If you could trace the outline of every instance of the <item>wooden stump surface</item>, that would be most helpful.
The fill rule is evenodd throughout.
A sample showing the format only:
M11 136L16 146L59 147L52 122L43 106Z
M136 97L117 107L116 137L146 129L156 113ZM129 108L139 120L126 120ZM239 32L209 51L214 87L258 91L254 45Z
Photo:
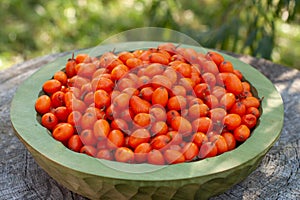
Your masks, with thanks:
M212 200L259 199L300 199L300 73L297 69L292 69L272 63L263 59L257 59L249 56L233 55L243 61L252 65L270 79L282 96L284 103L285 118L284 125L281 136L264 158L258 168L243 181L222 194L211 198ZM83 200L85 198L68 190L59 184L54 180L39 167L25 147L16 136L13 130L10 120L10 105L17 88L27 78L43 65L67 53L59 53L30 60L13 66L5 70L0 71L0 171L0 199L30 199L34 200L41 199L66 199Z

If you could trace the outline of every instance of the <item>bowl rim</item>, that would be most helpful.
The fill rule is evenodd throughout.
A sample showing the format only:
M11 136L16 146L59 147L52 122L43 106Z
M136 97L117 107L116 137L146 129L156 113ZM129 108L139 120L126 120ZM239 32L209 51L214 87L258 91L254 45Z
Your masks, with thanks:
M283 127L284 112L282 99L272 82L261 73L250 65L224 53L220 52L226 60L231 61L236 69L240 70L248 81L256 88L259 97L264 97L261 105L263 112L260 118L260 125L254 129L250 138L236 149L211 158L207 158L199 161L162 166L158 166L144 163L142 164L134 164L122 163L114 161L102 160L71 151L51 136L49 131L40 124L36 119L36 113L34 106L37 97L41 90L43 81L50 79L55 72L64 68L66 60L71 57L71 53L55 60L43 66L27 79L19 86L11 104L11 121L16 133L20 140L43 156L49 160L72 170L95 176L104 177L110 179L142 181L163 181L180 180L207 176L213 174L217 174L234 169L249 162L259 156L266 153L273 145L279 137ZM143 48L157 47L157 45L166 42L152 41L137 41L103 45L87 49L76 51L76 53L90 53L91 57L95 52L97 57L103 53L114 49L116 53L124 50L131 51ZM195 49L197 51L209 51L206 48L188 45L182 45L182 47Z

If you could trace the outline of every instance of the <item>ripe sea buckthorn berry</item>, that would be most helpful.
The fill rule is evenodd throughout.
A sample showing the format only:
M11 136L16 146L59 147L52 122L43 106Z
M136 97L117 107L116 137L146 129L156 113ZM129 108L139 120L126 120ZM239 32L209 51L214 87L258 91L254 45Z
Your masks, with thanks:
M44 81L43 88L44 92L46 92L46 93L51 95L52 94L56 92L61 90L62 84L61 82L55 79L50 79L52 80L49 80L45 82Z
M156 121L166 121L167 117L167 114L165 108L159 105L155 105L151 106L151 107L149 111L149 115L150 113Z
M144 68L142 75L147 76L151 78L156 75L160 75L164 72L165 68L164 66L158 63L154 63L150 64Z
M64 106L60 106L60 107L55 108L53 113L54 113L57 118L60 122L66 122L69 114L69 110Z
M120 147L116 149L115 153L114 157L115 156L116 161L128 163L133 163L134 161L134 153L130 148L124 147Z
M246 91L250 91L251 89L251 87L249 83L244 81L242 82L243 88L243 90Z
M121 65L117 65L113 70L112 68L111 74L111 78L114 80L118 80L125 76L129 70L127 66L123 64L119 64Z
M207 95L211 94L210 88L208 84L206 83L201 83L199 84L198 84L193 88L196 96L201 99L204 99Z
M209 72L205 72L207 73L202 74L202 78L205 84L206 83L208 84L210 88L213 88L214 87L216 83L216 79L215 75Z
M93 79L92 83L92 87L94 91L101 89L105 90L106 92L110 92L112 91L114 86L114 82L111 79L103 77L100 77L96 79Z
M227 144L228 150L228 151L233 150L236 146L236 141L232 133L228 132L225 132L221 134L225 140Z
M40 95L42 96L39 96L35 103L35 110L40 114L44 114L50 111L51 105L51 100L49 96L45 95Z
M83 54L79 53L81 54L77 54L75 58L76 63L79 64L77 63L89 62L90 60L90 58L88 54Z
M83 101L88 107L92 105L93 103L94 105L94 93L93 92L89 92L85 94L83 98Z
M83 145L81 140L79 136L80 135L73 135L68 141L68 148L76 152L80 152L80 148L81 149Z
M90 78L92 77L94 73L97 69L95 64L93 63L80 63L78 64L77 64L75 68L77 72L77 75L82 76L80 77Z
M117 86L116 86L119 91L122 91L126 89L127 88L136 88L137 84L137 83L130 79L125 77L122 78L117 82Z
M102 109L101 111L100 109L93 106L89 107L85 110L85 113L91 113L96 116L97 119L103 119L105 117L105 113Z
M216 99L219 99L221 101L221 99L226 93L226 89L222 86L217 85L212 89L212 93L210 93L218 98ZM222 104L225 104L222 102L220 102L221 104L222 107Z
M208 95L204 97L204 101L209 108L211 109L215 108L219 105L219 101L216 96L212 95Z
M150 102L152 100L152 96L154 91L152 87L145 87L141 89L140 92L141 97L146 100Z
M148 56L150 56L149 58L150 62L155 63L159 63L165 65L167 65L169 63L169 59L168 58L165 54L161 53L157 53L156 52L152 53Z
M178 116L174 118L171 122L171 126L173 130L177 131L183 135L184 136L189 135L192 131L192 124L185 118L181 116Z
M135 155L134 158L135 156L135 161L138 163L146 162L147 160L147 156L148 154L151 150L152 149L150 144L148 143L142 143L138 145L134 150Z
M169 95L174 96L183 96L185 97L187 93L186 88L181 85L174 85L171 90L171 94Z
M138 57L140 59L143 61L149 61L150 60L150 56L152 52L148 49L149 50L146 50L142 51Z
M154 136L150 141L151 147L153 149L161 150L165 149L166 145L167 147L171 140L171 138L167 135L158 135Z
M224 85L226 90L229 92L234 93L232 94L238 95L243 92L243 86L241 81L236 75L232 73L228 73L224 81Z
M176 116L180 116L179 112L176 110L170 110L166 113L167 119L167 123L169 126Z
M176 71L182 75L182 76L187 78L191 77L192 70L191 65L183 62L181 63L180 64L176 66Z
M201 65L201 70L203 73L208 72L215 74L215 75L219 73L219 70L217 65L214 61L206 60L205 62L204 60L202 67Z
M250 134L250 129L245 125L243 124L241 125L235 129L234 130L233 135L234 133L234 137L237 141L242 142L243 142L249 138Z
M224 57L219 53L210 51L210 53L209 51L206 55L206 58L211 59L213 61L214 61L215 64L219 66L224 60Z
M172 88L172 84L170 80L165 76L163 75L156 75L152 77L151 82L152 87L155 89L159 87L165 87L166 89L170 89Z
M173 68L169 67L167 67L163 73L162 75L166 76L170 81L172 85L176 83L178 77L177 73Z
M250 96L251 97L247 97L241 100L241 102L247 107L245 108L253 107L258 108L260 106L260 102L256 97Z
M147 129L141 128L136 130L130 135L128 143L130 147L134 148L133 149L137 147L138 145L142 143L149 142L151 135L150 137L150 133Z
M46 113L42 116L41 120L41 124L49 130L52 131L54 127L58 124L58 120L56 116L52 113L48 112L50 113Z
M132 110L135 114L142 113L149 113L149 108L150 110L151 105L148 101L144 100L137 96L132 96L129 101L129 104Z
M112 100L112 104L117 108L119 109L123 109L128 108L129 105L130 95L126 93L124 93L124 91L118 95ZM110 103L109 101L108 103Z
M192 119L193 120L200 117L204 117L208 115L209 111L209 107L205 104L195 104L191 106L190 106L188 110L188 115L189 119Z
M129 127L128 126L127 122L123 119L119 118L115 119L113 119L111 123L111 129L116 130L127 131Z
M162 165L166 164L165 163L165 160L163 155L160 151L156 149L152 149L148 154L147 156L147 160L149 164Z
M199 152L198 157L203 159L204 158L213 157L217 155L218 151L217 147L216 147L215 143L211 142L205 142L205 144L204 142L200 148Z
M228 151L228 147L227 143L225 139L222 135L217 135L213 137L216 137L212 139L215 139L215 143L217 148L218 154L220 154L224 153Z
M68 79L67 85L70 87L71 87L79 89L84 85L90 82L89 81L89 80L83 77L76 75L72 77L73 78Z
M93 80L98 77L101 77L110 76L110 74L108 74L108 70L105 68L100 68L98 69L94 72L92 76L92 80Z
M255 127L257 123L257 119L255 115L251 114L247 114L243 116L242 117L242 124L244 124L250 129L254 128Z
M82 114L78 111L74 111L70 112L69 116L68 114L67 123L68 123L75 127L75 126L79 126L81 123Z
M67 83L67 78L68 78L66 73L62 71L59 71L55 72L53 79L54 78L56 80L60 81L62 85L66 85Z
M113 120L115 118L121 118L125 120L125 121L132 122L133 118L134 118L135 114L132 110L133 109L128 109L128 108L124 110L123 108L123 110L119 110L115 108L115 107L111 105L107 110L106 111L106 116L109 120ZM109 108L113 108L112 109L111 112Z
M167 108L170 110L175 110L179 111L185 109L187 105L187 102L185 97L181 96L174 96L170 98L169 98L167 102Z
M176 48L177 48L174 44L170 43L162 43L164 44L159 44L157 48L160 50L164 50L168 52L168 53L173 55L174 54L176 53Z
M195 143L191 142L189 142L185 144L182 150L182 152L184 156L186 161L190 161L194 159L195 159L199 152L199 148L198 147Z
M130 58L134 58L135 57L133 53L126 51L122 51L124 52L120 52L118 55L118 57L123 63L127 63L125 62Z
M134 51L131 53L135 56L133 57L140 57L141 55L145 50L141 49L139 49Z
M131 98L131 96L136 95L136 96L140 95L140 91L139 90L135 88L130 87L125 89L121 92L124 93L128 94Z
M101 89L100 89L94 92L94 99L95 107L100 109L105 108L106 108L110 105L111 101L111 98L109 94L105 90Z
M188 93L191 93L193 89L196 84L191 78L183 77L184 78L180 78L178 82L178 84L182 85L186 90Z
M108 121L104 119L101 119L97 120L94 124L93 128L94 134L95 136L98 140L107 138L108 135L110 131L110 125Z
M198 72L194 72L192 71L190 79L195 83L195 85L200 83L202 80L202 78L201 78L199 73Z
M119 60L115 54L111 52L108 52L104 54L100 57L100 60L99 58L100 63L99 63L101 67L106 68L110 73L112 69L118 65L123 63L120 59Z
M90 129L84 129L86 130L81 130L83 131L79 132L79 136L81 140L84 145L89 145L94 146L96 145L98 140L97 139L94 135L92 130Z
M214 123L218 121L222 121L227 114L226 110L222 108L214 108L210 110L209 109L208 115L210 118Z
M113 160L114 158L113 152L109 149L100 149L97 153L95 157L101 159L109 160Z
M108 134L107 141L107 147L110 149L115 149L119 147L122 147L123 146L125 141L124 136L124 134L119 130L113 130Z
M222 72L228 72L233 73L234 68L231 62L229 61L224 61L220 63L219 67L219 71Z
M74 130L73 126L68 123L62 123L60 124L54 128L54 129L52 133L52 134L55 139L59 141L64 142L68 141L74 133L75 130Z
M234 94L232 93L225 93L221 98L219 103L221 103L219 104L227 110L230 110L231 108L234 104L236 102L236 98Z
M199 148L202 144L203 143L208 141L208 137L202 132L195 132L192 137L192 142L195 143Z
M65 67L66 74L68 78L70 78L76 75L76 71L75 68L76 64L76 60L74 59L74 55L73 53L72 58L69 59L66 64Z
M73 99L73 100L68 103L70 104L66 104L67 109L70 111L79 111L80 113L84 113L84 111L85 111L87 107L85 103L83 101L76 98Z
M188 95L187 97L186 95L187 101L188 99L189 107L191 107L192 105L199 104L204 104L203 100L201 100L201 99L196 97L192 95Z
M229 130L233 130L235 129L241 124L242 120L240 116L240 115L232 113L233 114L228 114L224 117L223 122L225 128Z
M176 52L179 56L180 55L186 60L190 63L194 63L197 62L198 53L193 49L191 48L186 48L178 47L177 49L176 47Z
M177 131L170 131L168 132L167 132L166 136L168 136L170 138L170 142L169 143L173 145L182 145L184 141L183 140L183 135Z
M169 149L167 149L164 153L164 157L167 163L170 164L175 164L185 162L185 157L180 151Z
M259 112L258 108L254 107L248 107L246 111L247 114L253 114L253 115L257 117L255 118L259 118L260 116L260 110Z
M156 89L155 89L152 95L151 101L153 105L158 104L164 107L167 105L168 101L168 97L169 97L167 89L164 87L160 87Z
M165 123L167 122L161 121L158 121L154 122L151 126L151 127L150 131L152 136L157 135L163 135L167 133L169 128L167 124Z
M230 113L234 113L239 115L242 116L246 113L246 107L242 102L238 101L239 102L235 102L231 108L230 111Z
M95 122L96 122L97 118L98 117L94 114L96 113L87 112L83 114L81 120L81 128L84 129L92 129Z
M142 127L146 128L150 125L151 121L154 121L151 119L151 115L147 113L139 113L135 115L133 119L134 124L140 127Z
M192 127L194 132L202 132L206 134L211 128L212 130L213 124L213 123L211 119L207 117L202 117L195 119L192 123Z
M51 103L54 108L61 106L64 106L65 104L64 99L65 93L61 91L59 91L55 92L55 93L51 95Z
M97 151L95 147L87 145L86 145L82 146L82 148L80 149L80 153L83 153L93 157L96 155Z

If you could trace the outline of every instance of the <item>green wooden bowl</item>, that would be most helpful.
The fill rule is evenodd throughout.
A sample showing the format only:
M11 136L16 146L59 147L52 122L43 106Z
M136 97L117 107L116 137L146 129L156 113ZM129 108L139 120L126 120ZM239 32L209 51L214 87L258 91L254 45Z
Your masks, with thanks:
M271 82L254 68L230 56L223 54L226 59L231 61L234 65L256 89L258 97L264 97L261 107L263 112L260 118L260 122L253 132L250 138L236 149L218 156L194 162L163 166L158 166L147 164L129 164L97 159L89 156L71 151L58 141L54 140L47 130L38 122L34 105L44 82L52 77L55 72L62 69L70 55L60 58L55 61L44 66L23 83L18 89L12 102L11 109L11 120L17 136L26 146L40 166L52 177L58 182L72 191L92 199L181 199L205 199L223 192L244 179L257 167L264 156L279 137L283 126L284 111L281 97ZM97 48L80 51L80 53L95 53L99 55L115 48L115 51L132 50L153 47L157 47L158 42L128 42L124 43L105 45ZM193 48L199 52L203 48L192 46L184 46Z

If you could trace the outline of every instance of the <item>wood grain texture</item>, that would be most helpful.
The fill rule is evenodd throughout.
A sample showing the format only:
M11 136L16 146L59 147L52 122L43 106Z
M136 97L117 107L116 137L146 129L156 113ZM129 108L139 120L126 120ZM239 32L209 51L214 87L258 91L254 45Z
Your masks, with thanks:
M212 200L231 199L300 199L300 175L299 171L300 167L300 126L299 122L300 116L300 71L284 67L262 59L257 59L247 56L233 55L243 61L250 64L256 68L272 81L282 96L284 102L285 112L285 124L280 138L275 144L262 161L259 167L246 179L221 195L211 198ZM15 135L10 122L10 104L13 97L18 86L41 66L52 61L56 58L65 55L64 53L46 56L20 63L0 72L0 167L1 171L0 176L0 199L70 199L83 200L85 198L70 191L60 185L50 177L38 166L22 143L18 139Z

